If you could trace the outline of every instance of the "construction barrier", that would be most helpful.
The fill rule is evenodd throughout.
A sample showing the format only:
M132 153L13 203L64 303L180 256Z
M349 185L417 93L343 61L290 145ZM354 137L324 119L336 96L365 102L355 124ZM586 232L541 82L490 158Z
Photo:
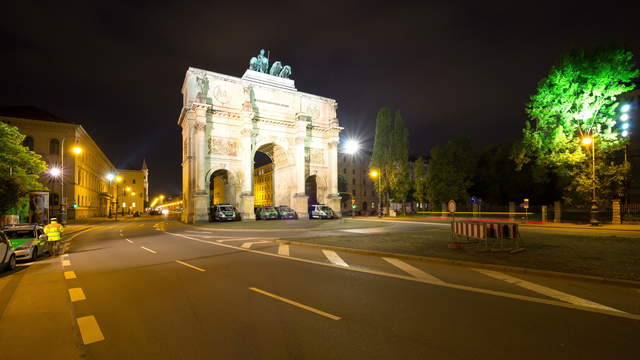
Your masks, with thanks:
M516 252L524 251L520 246L521 238L518 229L518 224L514 223L470 222L454 221L451 225L452 240L454 236L462 236L466 237L468 242L471 239L478 239L480 244L484 244L484 248L488 250L489 246L489 239L494 239L492 246L492 250L498 250ZM504 239L513 241L513 248L504 249ZM460 246L450 246L450 248L459 248ZM453 244L460 244L459 242L453 241ZM496 248L499 239L499 249Z

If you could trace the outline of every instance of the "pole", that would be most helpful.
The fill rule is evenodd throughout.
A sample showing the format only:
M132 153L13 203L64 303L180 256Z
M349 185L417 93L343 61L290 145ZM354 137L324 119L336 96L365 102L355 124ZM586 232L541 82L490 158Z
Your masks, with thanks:
M62 140L61 151L61 205L60 218L61 216L60 222L63 224L67 223L66 222L66 199L64 193L64 160L65 148L64 141L65 143L65 139L63 136Z
M117 221L118 215L118 208L119 204L118 203L118 196L119 192L118 188L118 184L116 181L116 198L115 205L116 203L115 216L115 221Z
M379 194L378 213L378 217L381 218L382 216L382 203L381 205L382 199L381 180L382 173L380 171L378 178L378 190Z
M590 224L593 226L599 226L599 221L597 217L598 213L598 208L596 200L596 189L595 166L595 136L592 136L592 199L591 212L590 210L591 215Z

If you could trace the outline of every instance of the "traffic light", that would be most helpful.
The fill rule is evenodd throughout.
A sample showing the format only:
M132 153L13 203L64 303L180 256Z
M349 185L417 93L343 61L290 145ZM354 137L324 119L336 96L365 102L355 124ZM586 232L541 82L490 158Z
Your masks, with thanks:
M355 209L356 208L355 199L352 199L351 201L351 205L352 209Z
M74 203L72 206L73 209L76 209L78 207L77 203Z

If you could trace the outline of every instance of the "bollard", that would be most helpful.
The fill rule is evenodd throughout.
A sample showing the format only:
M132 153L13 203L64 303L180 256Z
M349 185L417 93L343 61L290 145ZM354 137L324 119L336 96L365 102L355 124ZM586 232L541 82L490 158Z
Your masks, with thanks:
M560 223L561 221L561 202L559 201L555 201L554 204L554 222L556 223Z
M516 206L515 202L509 202L508 207L509 205L509 220L514 220L515 218Z
M479 208L478 204L474 203L473 205L472 203L472 207L473 217L478 217L479 213Z
M448 212L446 203L442 203L442 212L441 217L443 218L447 218L448 216Z
M612 224L621 224L621 217L620 200L612 200Z
M548 220L548 206L546 205L542 205L541 208L541 212L542 220L540 221L544 222L547 222Z

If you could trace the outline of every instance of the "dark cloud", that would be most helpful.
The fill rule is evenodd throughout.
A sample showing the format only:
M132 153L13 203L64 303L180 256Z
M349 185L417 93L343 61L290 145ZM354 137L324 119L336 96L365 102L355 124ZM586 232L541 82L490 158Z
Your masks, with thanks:
M611 2L598 6L507 2L503 3L473 2L469 5L420 2L287 2L275 5L271 2L129 2L72 3L23 1L6 4L0 30L2 40L0 105L34 104L68 119L81 122L115 163L122 167L139 165L146 156L151 172L152 192L180 192L180 142L176 123L181 102L179 90L188 65L241 77L249 59L261 48L269 49L273 58L292 65L299 90L338 99L338 115L346 134L370 138L377 110L381 105L400 109L410 128L413 152L427 153L430 147L457 135L470 135L478 146L518 137L524 119L523 106L549 67L568 49L613 41L625 44L638 54L637 9Z

